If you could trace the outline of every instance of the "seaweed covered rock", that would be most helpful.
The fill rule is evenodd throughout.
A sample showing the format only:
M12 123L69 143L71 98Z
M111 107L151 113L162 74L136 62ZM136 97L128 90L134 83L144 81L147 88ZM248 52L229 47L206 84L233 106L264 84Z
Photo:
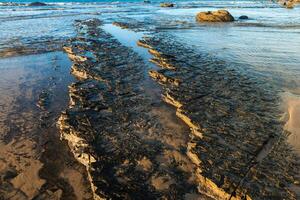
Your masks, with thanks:
M201 12L197 14L196 19L199 22L230 22L234 21L234 19L233 17L228 11L224 10L220 10L216 11L213 11Z

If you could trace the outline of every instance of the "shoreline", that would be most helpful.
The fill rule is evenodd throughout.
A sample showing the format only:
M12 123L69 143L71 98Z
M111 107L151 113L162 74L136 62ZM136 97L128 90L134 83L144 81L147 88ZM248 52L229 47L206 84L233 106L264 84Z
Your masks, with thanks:
M29 55L19 55L18 57L2 58L0 61L2 65L6 62L6 67L13 66L12 69L8 68L2 69L2 81L8 80L5 84L1 83L1 85L11 89L7 97L16 98L16 101L11 102L11 107L5 106L7 115L3 117L6 123L1 125L2 131L6 126L8 131L1 133L1 152L0 156L1 160L0 177L3 177L0 189L1 196L5 198L16 198L20 199L37 198L57 199L62 197L66 199L77 198L83 199L88 196L89 192L84 183L86 177L85 172L80 165L76 164L65 143L60 140L58 130L55 125L55 120L65 103L65 99L63 95L64 88L68 70L65 61L68 58L61 52L52 52L48 53ZM23 65L22 61L26 62L25 67L19 67L23 70L15 70L19 65ZM65 82L60 79L61 76L65 77ZM11 72L14 72L9 76L6 75ZM44 92L43 99L40 97ZM57 97L51 94L56 93Z

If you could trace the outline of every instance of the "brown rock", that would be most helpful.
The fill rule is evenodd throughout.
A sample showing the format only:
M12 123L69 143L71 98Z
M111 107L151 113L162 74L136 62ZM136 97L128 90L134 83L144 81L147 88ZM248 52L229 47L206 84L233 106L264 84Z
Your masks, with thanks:
M225 10L217 10L219 11L215 11L201 12L197 14L196 19L199 22L230 22L234 21L234 19L232 15L227 11Z
M160 7L174 7L174 4L173 3L169 3L165 2L167 3L162 3L161 2Z
M241 20L245 20L249 19L249 17L245 15L243 15L238 18Z
M281 1L281 0L278 2L283 6L288 9L291 9L298 5L300 2L300 0L285 0Z

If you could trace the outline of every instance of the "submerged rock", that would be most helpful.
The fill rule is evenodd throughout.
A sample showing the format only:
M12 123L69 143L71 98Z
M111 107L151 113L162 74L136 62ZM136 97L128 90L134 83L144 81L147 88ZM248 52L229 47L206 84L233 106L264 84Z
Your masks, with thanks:
M162 3L161 2L160 7L174 7L174 5L176 4L172 3L164 2L166 3Z
M27 5L29 6L33 6L31 7L36 6L47 6L47 4L42 2L33 2L29 4Z
M234 21L234 19L232 15L227 11L225 10L217 10L219 11L215 11L201 12L197 14L196 19L199 22L230 22Z
M248 16L244 15L243 15L239 17L239 19L244 20L249 19Z
M50 96L49 91L45 90L43 90L39 95L38 99L37 106L43 110L46 110L49 105L50 101Z
M125 21L116 21L112 23L114 25L119 27L123 29L130 29L136 31L143 31L143 30L145 27L145 22L141 22L136 20L129 20Z

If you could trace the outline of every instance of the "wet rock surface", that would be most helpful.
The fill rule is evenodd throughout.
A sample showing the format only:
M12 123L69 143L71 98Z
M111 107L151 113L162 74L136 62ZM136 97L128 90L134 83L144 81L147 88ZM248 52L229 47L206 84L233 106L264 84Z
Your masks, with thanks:
M59 121L62 137L69 141L69 145L79 161L87 166L96 197L118 199L118 198L133 199L137 198L154 199L164 198L171 199L180 199L196 195L204 199L297 199L294 188L298 188L299 179L298 175L299 167L298 158L286 141L287 134L283 129L284 123L279 120L282 113L278 108L279 98L274 90L258 79L241 73L222 62L199 54L173 40L166 34L157 34L153 37L146 37L136 43L141 46L149 49L149 53L153 55L151 61L162 69L157 70L153 69L149 71L149 76L162 85L162 100L177 109L174 114L190 128L190 135L178 146L161 139L166 128L160 119L161 113L155 114L151 111L155 106L153 99L147 95L143 84L145 65L139 57L130 49L123 46L100 28L101 22L97 20L77 21L78 37L72 40L65 49L73 63L72 74L80 80L70 86L70 107L61 116Z
M24 55L40 54L44 53L57 51L61 50L62 46L61 44L65 42L65 40L64 39L60 39L46 38L45 40L39 41L35 41L31 43L18 45L11 47L0 48L0 57L2 58L19 56Z
M174 7L174 3L170 3L166 2L165 3L161 3L160 6L161 7Z
M43 90L39 95L38 99L37 106L44 110L46 110L46 109L49 105L50 102L49 97L50 99L50 95L49 91L45 90Z
M199 193L195 166L186 155L189 136L189 131L180 126L178 122L172 122L168 109L163 109L152 96L147 94L145 79L147 67L141 58L131 49L122 45L109 34L100 29L101 21L94 19L93 20L79 21L75 25L78 31L78 37L74 39L64 48L73 62L72 73L79 81L69 86L70 100L69 108L61 116L58 123L61 130L62 138L66 139L76 158L87 167L90 177L91 184L94 190L95 198L120 199L183 199L190 196L208 199L210 198Z
M121 21L113 22L112 24L119 27L123 29L128 29L134 30L138 31L136 30L141 30L146 27L144 25L145 23L137 21L133 21L132 19L129 19L130 22L129 23L127 19L127 22L123 21L122 23Z
M198 167L200 179L200 186L216 199L294 199L298 198L291 188L299 182L299 159L294 153L286 140L287 135L283 129L283 123L279 120L281 112L278 107L278 97L275 92L256 79L242 74L221 62L217 62L198 54L192 50L183 46L162 34L155 37L145 38L137 43L144 47L148 47L156 62L162 69L155 72L153 70L148 73L164 87L163 101L177 108L176 115L180 118L190 127L194 137L189 144L189 156ZM179 84L167 80L180 80Z
M249 19L249 17L245 15L243 15L239 17L239 19L244 20Z
M33 6L47 6L47 4L42 2L33 2L29 4L27 5L32 7Z
M112 21L112 24L116 26L136 32L157 32L173 30L180 30L189 29L193 27L199 27L199 23L198 23L193 20L192 20L185 18L180 19L176 18L169 18L162 15L163 16L156 16L155 18L151 17L147 17L142 19L138 19L127 17L121 18L115 21Z
M196 19L199 22L230 22L234 21L234 19L232 15L227 11L225 10L217 10L219 11L215 11L201 12L197 14Z

